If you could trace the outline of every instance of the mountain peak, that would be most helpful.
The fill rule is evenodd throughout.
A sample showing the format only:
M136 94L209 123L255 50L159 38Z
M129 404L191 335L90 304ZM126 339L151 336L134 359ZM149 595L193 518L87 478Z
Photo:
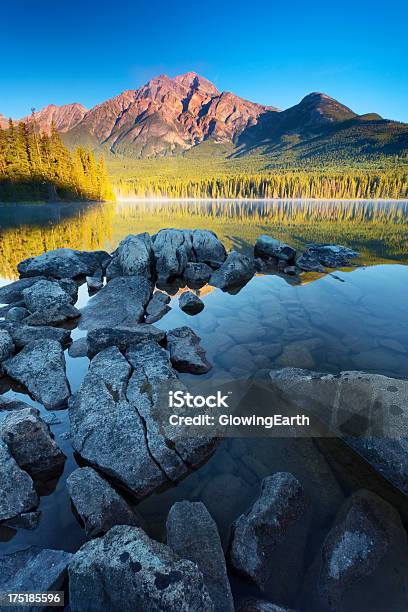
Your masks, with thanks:
M197 73L192 71L176 76L174 79L175 82L189 89L199 90L204 93L212 95L219 95L219 91L212 82L211 82Z
M322 92L312 92L304 97L299 104L292 108L305 111L310 114L312 120L320 117L320 120L331 122L342 121L356 117L356 113L346 106L342 104L335 99Z

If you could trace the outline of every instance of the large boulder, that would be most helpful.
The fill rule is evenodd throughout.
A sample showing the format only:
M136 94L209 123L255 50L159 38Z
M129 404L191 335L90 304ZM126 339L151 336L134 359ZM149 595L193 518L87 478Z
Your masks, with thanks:
M70 606L72 612L84 612L88 610L108 610L112 612L123 612L124 599L128 608L132 610L148 610L152 612L212 612L214 607L203 581L202 575L196 565L189 560L181 559L166 546L151 539L139 528L126 526L115 526L103 537L84 544L74 556L69 566Z
M224 262L219 269L214 272L209 280L209 284L225 291L241 287L247 283L254 276L254 264L252 259L235 251L231 251Z
M159 291L155 291L146 308L146 314L145 323L151 324L157 321L161 318L168 312L171 310L171 307L168 305L171 299L169 295L163 292Z
M203 374L208 372L212 367L206 358L204 349L200 345L200 339L191 328L184 326L185 327L176 328L168 332L166 336L167 340L167 344L173 366L180 372L187 372L195 374Z
M107 274L110 280L116 276L144 276L153 280L155 273L155 262L151 236L147 233L142 233L137 235L130 235L122 240L113 255L113 258L107 269Z
M23 299L23 290L31 286L36 283L40 280L45 280L45 277L36 276L32 278L23 278L0 287L0 303L5 304L9 304L17 302L21 302Z
M166 522L167 536L167 543L170 548L181 557L194 562L202 573L205 584L216 609L225 612L234 612L234 607L232 595L226 570L224 554L216 524L203 503L199 502L194 503L186 501L174 503L170 511Z
M31 286L23 290L23 298L27 308L32 313L70 304L72 304L74 300L59 284L48 280L41 280Z
M189 287L196 288L202 287L207 284L213 272L213 270L210 266L205 263L188 262L185 268L184 273L184 279L186 283Z
M166 283L180 276L182 276L188 262L192 257L192 232L187 230L169 229L164 229L159 231L157 235L153 237L153 246L157 278L159 283Z
M227 254L223 244L218 239L214 232L207 230L196 229L192 233L193 261L206 264L214 268L219 268L226 258Z
M96 537L106 532L115 525L140 525L140 520L125 500L116 492L114 488L91 467L82 467L73 471L67 479L67 488L74 506L84 525L86 534L91 537Z
M373 493L361 489L351 496L341 509L334 525L326 537L308 573L301 599L306 608L319 612L333 611L340 612L359 612L363 609L378 612L385 610L400 612L408 609L408 592L407 588L408 560L407 536L398 514L392 506Z
M130 327L138 323L143 321L144 317L145 308L149 302L152 291L152 286L149 280L141 276L115 277L94 296L90 299L88 303L81 311L82 316L79 325L80 328L89 330L99 328L123 326Z
M38 506L39 501L31 477L24 471L20 468L4 442L0 440L0 522L13 518L22 513L27 512ZM0 571L0 585L2 575Z
M277 603L290 604L294 601L302 581L305 549L311 518L311 505L299 481L290 473L278 473L263 480L261 495L248 512L238 518L233 527L233 535L230 548L230 562L233 568L252 582L264 593Z
M90 330L87 336L88 352L90 357L109 347L114 346L118 347L121 351L125 351L131 345L152 340L160 343L165 337L165 332L152 325L141 323L131 327L120 326L111 328L106 327Z
M405 495L408 491L408 381L357 371L346 371L336 375L308 371L295 368L288 368L279 370L271 370L270 375L273 388L278 392L282 400L323 423L329 430L331 435L340 436L342 440L377 472Z
M13 355L15 351L15 347L13 339L8 330L4 329L0 329L0 369L2 363Z
M67 577L67 566L73 555L62 550L41 549L36 547L31 547L0 557L0 591L11 593L27 592L46 593L52 591L62 591ZM45 611L50 608L46 605L37 605L33 607L22 606L20 609Z
M65 346L70 341L71 335L70 330L55 327L41 326L31 326L19 323L9 323L8 330L17 348L21 348L32 342L39 340L54 340Z
M271 259L277 261L283 261L289 264L294 263L296 256L296 250L288 245L279 240L267 235L262 235L257 238L254 250L254 256L265 260Z
M148 494L166 481L167 477L151 456L146 441L145 426L141 417L126 397L127 385L132 372L130 364L115 346L96 354L79 390L69 405L69 415L71 427L71 440L74 450L89 463L95 466L107 476L120 483L140 498Z
M35 479L45 479L50 477L54 474L62 471L66 458L53 438L49 426L40 418L38 409L32 407L28 407L19 410L10 412L0 426L0 436L21 468L27 472Z
M26 386L33 398L41 403L48 409L61 408L65 406L70 395L70 390L66 374L64 353L60 343L55 340L37 340L27 345L15 356L7 360L3 365L4 369L9 376Z
M200 313L204 308L204 304L200 297L191 291L187 291L182 293L179 299L179 303L180 309L190 315L194 315Z
M82 276L91 276L98 272L102 272L103 267L110 259L109 254L103 251L90 252L73 250L69 248L61 248L46 252L38 256L26 259L18 264L17 268L21 277L31 277L40 276L51 277L59 279L66 278L74 278Z

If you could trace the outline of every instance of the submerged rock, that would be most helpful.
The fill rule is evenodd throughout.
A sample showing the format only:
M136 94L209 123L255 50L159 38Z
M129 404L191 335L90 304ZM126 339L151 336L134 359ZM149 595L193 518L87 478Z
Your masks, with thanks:
M0 440L0 522L13 518L22 513L24 513L36 508L39 502L31 477L24 471L20 468L4 442ZM2 574L0 570L0 585L2 578Z
M90 330L99 328L123 326L130 327L138 323L143 321L145 308L149 301L151 295L152 289L151 283L145 278L140 276L116 277L102 288L95 296L90 299L88 303L81 311L82 316L79 325L80 329L86 329Z
M81 457L111 478L121 483L138 497L143 497L166 481L167 477L151 456L147 446L144 424L139 414L128 401L126 395L128 381L132 371L131 366L116 347L110 347L99 353L94 358L79 390L69 405L69 415L71 427L71 440L73 447Z
M143 233L136 235L130 235L122 240L113 255L112 261L108 268L107 272L110 279L118 275L125 276L144 276L149 279L153 279L155 274L154 266L155 262L151 236L147 233Z
M67 487L74 506L84 524L86 534L91 537L96 537L106 532L115 525L140 525L140 520L122 497L91 467L83 467L73 471L67 479Z
M289 264L293 264L296 257L296 250L288 245L268 235L262 235L257 238L254 250L254 256L264 260L273 259L277 261L283 261Z
M165 332L151 325L141 323L132 327L121 326L110 328L107 327L90 330L87 337L88 353L92 356L109 347L114 346L118 347L122 351L126 351L127 348L132 345L152 340L156 342L161 342L165 337Z
M170 229L162 229L153 239L153 247L155 258L156 273L159 283L166 283L177 277L182 276L188 262L191 258L192 254L192 232L186 230Z
M180 309L187 313L187 314L194 315L200 312L204 309L204 303L197 295L190 291L182 293L179 299L179 303Z
M174 552L184 559L188 559L196 564L203 575L204 582L216 610L227 612L234 612L234 607L232 595L226 570L224 554L216 524L203 503L183 501L175 503L170 510L166 523L167 535L167 543Z
M38 340L26 345L20 353L4 362L3 367L9 376L26 386L33 398L41 403L48 409L64 408L70 395L70 391L66 375L64 354L61 345L56 340Z
M84 544L74 556L69 566L70 606L73 612L94 609L96 601L98 609L123 612L124 593L128 609L141 610L175 612L213 612L214 606L204 585L202 575L195 564L185 559L181 559L166 546L151 539L138 527L116 526L103 537Z
M230 561L233 568L250 580L263 592L279 603L291 604L295 598L303 576L304 555L311 518L311 506L299 481L289 473L278 473L263 480L261 495L247 514L240 516L234 524L230 552Z
M38 409L32 407L28 407L9 413L0 426L0 436L21 468L27 472L35 479L44 479L62 471L66 458L53 438L49 426L40 418Z
M170 358L173 365L179 372L189 372L195 374L203 374L208 372L212 367L206 358L204 349L200 345L200 339L191 328L184 326L185 327L176 328L168 332L166 336L168 349L170 353Z
M78 251L68 248L62 248L49 251L36 257L29 258L19 263L17 267L21 277L31 277L40 276L51 277L59 279L68 278L75 278L81 276L92 276L96 273L102 273L103 267L110 259L110 255L103 251L90 252L82 251Z
M332 434L338 436L376 471L404 494L408 495L408 411L407 407L408 389L408 381L395 379L380 375L356 371L342 372L338 375L313 372L294 368L270 371L273 388L277 390L284 401L297 407L303 412L317 418L329 428Z
M36 547L32 547L0 557L0 590L4 592L32 592L45 593L51 591L58 591L62 590L67 576L67 566L73 555L70 553L60 550L41 549ZM44 611L49 608L45 605L43 606L39 605L32 609ZM24 607L25 611L29 608Z
M325 539L308 574L302 596L302 604L318 612L333 610L341 612L359 612L364 601L364 609L375 611L387 610L402 611L407 609L408 598L406 577L408 572L408 557L407 536L398 514L392 506L376 495L368 491L360 490L349 498L341 509L334 525Z
M171 299L169 295L163 292L159 291L155 291L153 295L146 308L146 314L145 323L151 324L157 321L161 318L168 312L171 310L171 307L168 305Z
M231 289L243 286L254 276L254 263L250 258L235 251L231 251L220 268L213 273L209 281L210 285L217 287L225 291Z
M205 263L201 263L189 262L186 266L184 272L184 278L187 285L195 288L199 288L207 284L213 272L213 270L210 266Z

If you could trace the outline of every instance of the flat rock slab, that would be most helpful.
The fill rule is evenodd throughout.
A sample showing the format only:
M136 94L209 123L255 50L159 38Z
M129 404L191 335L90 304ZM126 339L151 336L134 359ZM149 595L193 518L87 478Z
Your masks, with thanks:
M307 574L301 600L306 609L312 609L317 612L332 610L343 612L361 612L363 603L363 610L390 610L400 612L407 609L408 597L407 590L408 556L407 535L398 513L391 505L370 491L360 490L352 495L344 504L339 513L333 526L326 537Z
M337 376L293 368L279 370L271 370L270 375L273 385L284 401L296 406L303 412L317 418L329 428L333 435L338 436L373 468L396 487L406 496L408 491L408 381L390 378L385 376L356 371L342 372Z
M213 612L215 608L203 583L203 577L196 565L189 560L181 559L166 546L151 539L138 527L116 526L104 536L85 544L74 556L69 566L70 607L73 612L95 609L95 601L99 610L108 610L112 612L123 612L124 595L126 597L127 607L132 610L151 610L171 612Z
M263 480L261 495L249 511L238 518L233 527L233 535L229 554L232 567L251 581L274 601L290 605L295 598L302 581L305 549L311 520L311 505L299 481L292 474L280 472Z
M85 467L74 470L67 479L67 487L72 501L84 525L86 534L92 538L101 535L116 525L129 525L140 526L140 520L132 509L123 498L110 485L107 481L103 478L91 467Z
M10 412L0 426L0 436L21 468L26 471L35 479L44 479L62 471L66 457L59 448L52 435L49 426L40 418L38 409L31 407L21 409Z
M70 395L70 390L66 375L64 354L60 343L54 340L39 340L26 345L20 353L5 362L3 367L9 376L26 386L31 396L49 409L61 408L65 406Z
M212 367L206 358L204 349L200 345L200 339L191 328L184 326L185 327L176 328L168 332L166 336L167 340L167 346L170 353L170 358L173 365L179 372L187 372L195 374L203 374L208 372Z
M68 278L74 278L82 276L92 276L98 272L102 273L103 267L110 259L110 255L103 251L90 252L82 251L78 251L68 248L62 248L60 249L52 250L35 257L29 258L19 263L17 267L21 277L33 277L38 276L51 277L59 279Z
M36 547L32 547L0 557L0 590L8 592L24 592L31 591L43 593L49 591L54 591L63 590L63 586L67 576L67 566L73 555L70 553L60 550L41 549ZM48 606L35 606L34 610L46 610ZM27 606L23 608L27 611Z
M235 251L231 251L224 262L219 269L214 272L209 280L209 284L225 291L232 290L244 286L253 276L255 271L254 262L250 258Z
M118 277L113 279L96 294L81 311L81 318L79 324L79 328L91 330L98 328L123 326L127 327L131 327L143 321L145 309L150 299L152 290L152 286L149 280L140 276L131 276L127 277Z
M140 323L130 327L120 326L112 328L100 328L90 330L87 337L88 352L91 356L96 354L108 347L115 346L122 351L126 351L131 345L152 340L156 342L161 342L165 337L165 332L149 324Z
M1 493L0 500L0 521L4 521L13 518L22 513L24 513L36 508L39 502L31 477L19 467L5 443L0 440L0 489ZM0 570L0 585L2 578L2 574Z
M204 583L207 588L216 610L221 610L225 612L234 612L234 605L231 590L226 570L224 554L216 524L203 503L183 501L175 503L170 510L166 525L168 546L182 558L191 560L197 565L203 575Z

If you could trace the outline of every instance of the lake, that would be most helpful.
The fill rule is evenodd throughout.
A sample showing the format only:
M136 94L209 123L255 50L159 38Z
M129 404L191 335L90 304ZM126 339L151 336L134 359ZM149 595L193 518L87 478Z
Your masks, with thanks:
M408 376L408 202L248 201L172 201L136 201L98 204L0 205L0 283L4 284L17 277L16 264L24 258L58 247L113 250L125 235L145 231L153 233L164 227L212 229L227 247L249 253L259 233L268 233L300 249L309 242L335 242L359 250L360 256L353 266L325 274L310 273L291 278L276 274L257 275L235 296L207 286L199 291L206 307L197 316L189 316L178 308L177 293L171 301L172 310L155 325L165 330L187 324L198 333L214 367L206 376L208 380L251 377L261 369L290 366L335 373L344 370L362 370L399 378ZM344 495L353 487L329 466L320 448L311 440L275 440L273 445L265 438L255 443L250 439L229 439L224 441L208 461L177 484L147 498L137 505L148 534L163 539L165 521L169 508L177 499L203 500L217 522L223 543L227 544L230 525L258 496L262 478L277 471L291 471L303 481L312 499L318 500L320 510L315 517L315 539L308 548L311 556ZM66 409L50 414L5 378L0 379L0 392L16 396L37 407L51 420L51 428L68 458L62 476L41 493L41 520L34 531L0 528L0 553L14 551L33 544L43 547L76 550L86 537L72 510L65 486L66 477L77 465L66 435L69 428ZM66 351L67 369L72 391L77 390L89 364L88 358L71 359ZM81 285L78 306L84 305L89 298L85 285ZM232 578L236 598L248 589ZM84 333L74 328L72 338L77 338Z

